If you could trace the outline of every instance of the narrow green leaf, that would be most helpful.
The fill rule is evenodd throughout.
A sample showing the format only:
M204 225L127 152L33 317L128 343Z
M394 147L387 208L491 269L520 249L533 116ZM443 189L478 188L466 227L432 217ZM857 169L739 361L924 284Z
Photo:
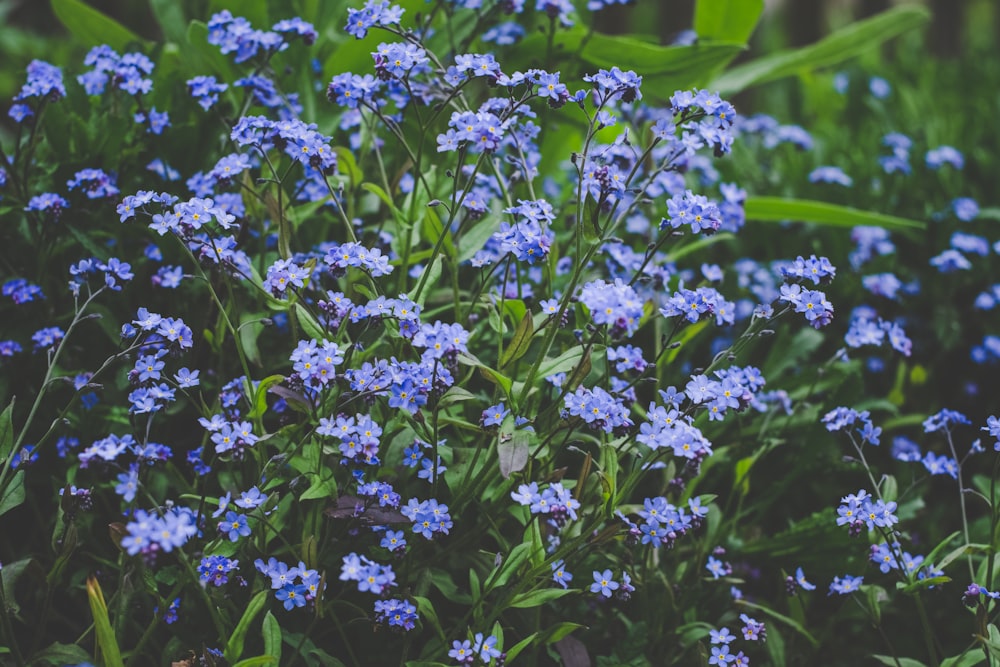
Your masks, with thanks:
M320 342L326 339L326 332L313 315L298 303L292 308L305 334L311 338L315 339Z
M442 250L447 257L454 259L456 252L452 237L451 231L445 228L440 218L433 208L428 207L425 211L424 224L422 228L425 237L432 245L436 245L439 239L443 236L442 246Z
M19 506L25 501L24 478L25 472L21 469L7 482L7 487L0 492L0 516L1 516Z
M764 9L764 0L698 0L695 8L694 29L700 40L704 39L747 43Z
M925 558L925 563L931 564L935 565L935 569L943 569L938 562L937 559L939 555L951 542L962 533L959 531L955 531L949 535L938 543L927 555Z
M264 653L269 656L273 656L280 662L282 650L282 631L278 622L270 610L265 615L262 624L262 631L264 647Z
M343 146L336 146L332 148L338 157L338 168L341 172L347 174L352 188L362 182L363 178L363 174L350 150Z
M209 0L209 13L215 13L225 9L230 10L233 14L247 18L255 29L267 30L271 24L268 8L268 0Z
M1000 658L1000 629L994 624L990 624L987 629L988 633L988 637L987 646L990 652L993 657Z
M1000 207L990 207L986 208L981 208L978 214L977 219L982 219L995 220L1000 221Z
M482 586L478 575L473 568L469 568L469 577L470 591L474 602L480 600L482 593Z
M584 354L584 348L581 346L576 346L555 358L546 360L541 363L536 377L540 379L556 374L570 371L574 369L582 358Z
M144 43L142 39L126 27L80 0L52 0L52 10L69 32L79 39L85 46L94 46L106 44L118 52L123 52L129 44Z
M467 261L473 257L475 253L482 249L488 240L497 231L497 221L486 216L458 237L455 242L457 249L457 254L458 262L462 263Z
M187 31L187 21L184 15L184 4L173 0L149 0L149 4L164 35L171 41L180 44L184 42Z
M208 27L203 21L192 21L188 26L186 37L187 43L190 48L189 54L199 61L201 66L209 70L209 73L216 75L223 81L232 82L240 77L240 73L229 57L221 53L218 47L208 43Z
M267 395L268 391L271 387L279 384L285 380L285 376L279 374L275 374L267 377L260 381L257 387L253 402L253 407L248 416L249 419L255 419L261 417L266 412L267 406Z
M263 655L241 660L232 667L264 667L278 664L278 659L270 655Z
M517 643L505 652L507 657L506 663L511 662L522 652L536 640L539 634L536 632Z
M444 632L439 619L433 605L429 599L419 596L412 596L412 600L417 607L418 616L422 619L430 623L442 641L446 641L446 636Z
M943 659L940 664L940 667L973 667L982 663L985 659L980 650L971 649L960 655Z
M262 313L244 315L243 321L238 328L240 339L240 343L247 358L248 362L258 367L262 365L261 355L257 341L264 328L263 324L260 320L263 315Z
M908 31L921 26L930 18L930 11L917 5L909 4L889 10L869 19L850 24L812 45L794 50L781 51L733 68L716 78L709 87L725 95L732 95L751 86L782 78L800 72L839 64Z
M529 553L529 558L532 566L537 567L541 565L545 560L546 553L538 521L531 521L527 529L526 541L531 545L531 549Z
M861 588L865 595L869 610L876 624L881 624L881 603L888 600L888 596L886 591L883 587L874 585L866 585Z
M103 667L123 667L122 656L109 618L106 604L99 584L95 576L89 576L86 585L88 600L94 621L95 639Z
M726 232L722 232L705 237L700 237L696 240L681 246L675 250L667 253L667 259L671 262L675 262L689 255L721 242L731 243L737 240L736 235Z
M968 553L984 552L989 549L987 544L969 544L967 545L962 545L945 555L936 565L939 570L943 570L953 562Z
M542 640L545 644L549 644L557 642L578 629L587 629L587 626L581 624L570 622L561 622L546 630L542 636Z
M252 622L265 606L270 590L261 590L249 601L241 618L227 642L224 654L227 660L232 663L237 661L243 653L246 635Z
M947 576L936 576L919 580L905 585L901 582L897 582L897 588L907 594L915 594L924 589L952 581L952 578Z
M810 200L788 199L777 197L751 197L746 201L745 208L747 220L769 222L799 221L816 223L824 225L851 228L859 225L880 226L890 231L905 232L918 232L926 229L926 223L884 214L859 210L854 208Z
M514 547L498 569L487 579L484 585L487 592L496 587L504 586L516 572L521 565L527 560L531 550L531 544L525 542Z
M420 294L415 293L416 287L414 287L414 291L409 295L412 300L419 305L423 306L431 290L438 282L442 273L443 267L442 257L438 255L429 266L425 266L422 270L429 273Z
M664 46L621 35L607 35L600 33L588 33L584 30L571 30L558 36L556 56L566 58L572 57L600 68L618 67L639 72L643 77L643 94L649 97L665 100L677 89L705 86L712 76L745 48L745 40L733 41L715 41L705 38L696 44L685 46ZM524 54L536 54L545 52L547 36L537 33L522 39L516 52Z
M514 609L530 609L533 607L539 607L547 603L577 592L571 588L543 588L543 589L515 595L513 600L510 601L510 607Z
M533 317L530 311L526 311L524 317L521 318L516 328L512 339L500 357L499 366L502 369L510 363L519 359L526 354L531 343L534 332Z
M925 664L917 660L910 658L901 657L897 659L891 656L879 655L873 655L871 656L882 664L889 665L893 667L926 667Z
M457 386L452 386L441 398L438 403L439 407L445 407L459 402L473 400L478 400L478 397L467 390Z
M13 397L10 402L0 415L0 462L4 461L12 453L14 442L14 436L12 415L14 406L15 399Z

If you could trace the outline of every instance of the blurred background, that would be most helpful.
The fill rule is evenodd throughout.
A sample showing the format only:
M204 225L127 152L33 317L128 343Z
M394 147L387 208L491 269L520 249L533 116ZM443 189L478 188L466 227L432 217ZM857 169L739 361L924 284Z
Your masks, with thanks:
M765 13L741 60L782 48L808 45L850 22L871 16L899 4L921 4L932 10L933 17L920 40L896 40L884 49L882 56L891 62L898 59L919 60L931 55L937 59L978 61L982 59L996 60L1000 34L1000 2L994 0L770 0L765 0ZM0 0L0 61L9 66L0 68L0 99L10 99L22 82L23 68L33 57L65 62L70 50L80 48L64 38L64 31L46 0ZM608 34L630 33L663 44L690 39L695 0L638 0L629 5L606 9L598 15L597 29ZM207 17L219 3L214 0L83 0L88 4L112 16L141 36L155 41L163 38L152 8L152 4L169 5L170 11L183 14L187 19ZM335 9L323 7L327 15L342 15L349 6L362 4L353 0L330 0L329 5L344 5ZM1 122L7 122L5 113Z

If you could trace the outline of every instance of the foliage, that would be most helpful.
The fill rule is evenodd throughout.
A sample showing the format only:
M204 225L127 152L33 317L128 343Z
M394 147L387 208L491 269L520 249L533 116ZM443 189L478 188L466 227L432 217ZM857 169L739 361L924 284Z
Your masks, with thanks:
M871 79L872 47L924 24L927 12L907 6L841 29L814 46L735 63L763 10L760 0L700 0L694 19L699 38L670 45L594 32L611 2L524 1L266 2L150 3L162 41L143 36L78 0L53 0L53 11L84 51L30 63L13 100L0 165L5 321L0 354L0 531L20 538L0 542L0 662L14 664L358 665L529 664L601 665L858 663L970 665L999 659L996 486L1000 425L988 400L1000 344L986 315L1000 298L990 281L992 193L980 176L995 167L996 132L937 117L922 95L930 68ZM774 117L740 112L718 95L764 85Z

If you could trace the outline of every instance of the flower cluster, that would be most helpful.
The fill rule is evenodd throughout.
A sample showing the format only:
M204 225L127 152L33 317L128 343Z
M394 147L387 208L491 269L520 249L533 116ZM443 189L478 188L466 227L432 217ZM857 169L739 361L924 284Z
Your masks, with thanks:
M265 577L270 579L270 588L275 591L275 598L283 604L284 609L288 611L306 606L320 598L323 592L321 574L315 570L309 568L300 561L296 567L290 567L285 563L271 557L265 562L261 559L257 559L254 564L256 569ZM346 578L342 574L341 581Z

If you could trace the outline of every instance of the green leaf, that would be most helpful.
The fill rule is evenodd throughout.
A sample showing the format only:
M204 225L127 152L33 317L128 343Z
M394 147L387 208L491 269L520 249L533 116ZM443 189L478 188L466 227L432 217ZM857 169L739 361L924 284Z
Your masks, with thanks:
M526 311L524 316L520 319L511 341L502 354L499 361L499 366L501 369L510 363L522 357L526 354L531 343L534 332L533 317L531 311Z
M907 594L916 594L920 591L931 587L952 581L952 578L947 576L935 576L915 581L909 584L903 584L903 582L897 582L897 589Z
M547 359L540 364L536 377L540 379L556 374L571 371L578 365L584 354L584 348L580 346L576 346L564 353L553 359Z
M12 453L14 442L14 437L12 416L14 405L14 398L12 398L9 404L0 415L0 461L4 461Z
M545 560L546 553L544 544L541 536L541 532L538 521L531 521L526 530L526 534L525 541L530 544L529 558L532 566L539 567Z
M748 41L764 9L764 0L697 0L693 27L700 41L706 39L744 43Z
M474 569L470 568L469 571L469 576L470 592L471 592L473 601L478 601L482 595L482 586L478 575Z
M255 29L267 30L271 24L268 8L268 0L209 0L209 13L216 13L225 9L229 10L235 15L247 18Z
M550 588L526 592L515 596L508 606L511 608L534 608L577 592L573 589Z
M109 618L106 604L99 584L95 576L89 576L86 585L88 600L94 621L95 640L98 650L102 657L101 661L104 667L124 667L119 647Z
M443 263L442 257L438 255L429 266L425 266L422 270L429 273L427 278L422 287L420 294L415 294L416 286L409 296L417 304L423 306L430 291L438 282L442 273Z
M994 657L1000 658L1000 629L994 624L990 624L988 627L988 639L986 643L991 655Z
M901 657L897 659L891 656L879 655L872 655L872 657L881 663L895 667L926 667L925 664L917 660L910 658Z
M794 50L781 51L733 68L716 78L708 87L725 95L732 95L751 86L782 78L800 72L839 64L908 31L923 25L930 17L929 11L922 7L910 4L898 7L866 20L853 23L837 31L812 45Z
M262 624L262 631L264 647L264 653L269 656L273 656L280 662L282 647L282 631L278 622L270 610L265 615Z
M465 232L456 239L457 253L457 257L459 264L467 261L473 257L475 253L482 249L488 240L497 230L497 221L486 216Z
M508 479L510 475L523 469L527 464L530 451L530 436L528 432L521 430L512 434L508 440L499 442L497 447L500 471L503 478Z
M924 562L935 566L935 569L942 569L937 560L938 555L947 547L949 543L962 533L956 530L938 543L927 555Z
M549 644L557 642L577 629L587 629L587 626L581 624L570 622L561 622L546 630L542 636L542 640L545 644Z
M233 667L264 667L270 665L277 665L279 660L275 657L270 655L262 655L251 658L247 658L236 663Z
M419 596L412 596L413 601L417 608L418 616L422 619L430 623L442 641L446 641L446 636L433 605L429 599Z
M513 661L520 653L534 642L538 636L537 631L514 645L508 650L505 652L507 657L506 662L509 663Z
M685 46L662 46L630 37L592 33L582 30L572 30L558 36L556 53L558 57L580 60L600 68L618 67L639 72L643 77L643 94L649 97L666 100L675 90L694 87L704 87L716 72L728 63L745 48L744 40L735 42L725 41L700 40L697 44ZM522 39L517 51L523 54L540 54L545 52L548 37L540 32Z
M978 214L977 219L987 219L1000 221L1000 207L989 207L987 208L981 208Z
M883 587L875 585L867 585L860 587L865 594L869 609L873 619L876 624L881 623L881 603L889 599L886 591Z
M478 397L467 390L457 386L451 386L440 399L438 403L439 407L445 407L459 402L471 400L479 400Z
M445 255L449 258L454 259L456 252L452 237L451 231L445 228L440 218L433 208L427 208L425 212L424 223L422 227L424 237L432 245L436 245L439 240L443 237L441 248Z
M531 550L531 544L527 542L516 545L507 557L502 563L485 582L485 589L487 592L496 587L504 586L516 572L521 565L527 560Z
M337 496L338 486L335 477L331 476L327 478L323 478L319 475L314 475L311 482L310 488L305 491L299 498L300 501L319 499L328 499Z
M667 253L667 259L671 262L676 262L690 254L694 253L721 242L731 243L737 240L736 235L726 232L722 232L705 237L701 237L694 241L681 246Z
M326 332L313 315L307 310L299 304L295 304L292 308L305 334L311 338L315 339L320 342L326 339Z
M265 606L270 591L262 590L251 598L243 614L232 633L226 645L224 653L227 660L232 663L237 661L243 653L246 635L252 622Z
M190 51L185 54L192 57L199 62L200 67L208 69L210 73L215 75L225 82L233 82L240 77L240 72L232 62L229 57L221 53L217 47L208 43L208 29L206 23L199 21L191 21L187 28L186 39Z
M130 43L144 43L137 35L113 19L86 4L80 0L52 0L52 10L67 30L87 46L106 44L118 52L123 52Z
M253 408L248 414L248 418L252 420L261 417L266 412L267 406L267 395L268 391L271 387L279 384L285 380L285 376L279 374L275 374L267 377L260 381L257 387L253 402Z
M363 179L363 173L360 169L353 155L349 149L343 146L335 146L333 149L338 159L337 164L340 172L347 174L352 187L360 183ZM375 193L370 188L368 191Z
M150 7L158 22L164 35L171 41L183 45L187 31L187 21L184 15L184 4L173 0L149 0Z
M56 642L35 654L28 664L36 664L43 663L61 667L65 665L84 663L91 661L92 657L80 646L68 644L63 644Z
M936 565L939 570L943 570L953 562L968 553L981 553L988 550L988 545L984 544L974 544L962 545L945 555Z
M594 32L587 41L580 55L583 60L597 66L607 68L615 66L640 72L644 76L670 75L682 77L686 81L696 83L700 74L709 71L720 63L727 61L745 48L744 40L737 42L714 42L710 40L702 40L697 44L686 46L662 46L633 38ZM668 96L675 91L664 92Z
M926 230L926 223L884 214L864 211L858 209L811 200L789 199L778 197L751 197L746 201L745 208L747 220L770 222L799 221L816 223L829 226L852 228L859 225L880 226L890 231L905 232L917 232Z
M263 314L247 314L243 316L243 321L238 328L238 332L240 337L240 343L248 361L255 366L262 366L261 355L257 341L264 328L264 324L260 321Z
M24 478L25 472L22 470L16 473L8 482L6 488L0 492L0 516L1 516L19 506L25 501Z
M406 215L396 206L391 197L384 189L374 183L366 182L361 184L361 189L373 194L388 207L400 229L405 230L412 226L409 221ZM348 165L346 171L353 169L358 173L350 175L352 179L356 177L361 178L361 173L356 164L352 165Z
M982 662L986 659L979 650L972 649L958 656L943 659L940 664L940 667L974 667Z

